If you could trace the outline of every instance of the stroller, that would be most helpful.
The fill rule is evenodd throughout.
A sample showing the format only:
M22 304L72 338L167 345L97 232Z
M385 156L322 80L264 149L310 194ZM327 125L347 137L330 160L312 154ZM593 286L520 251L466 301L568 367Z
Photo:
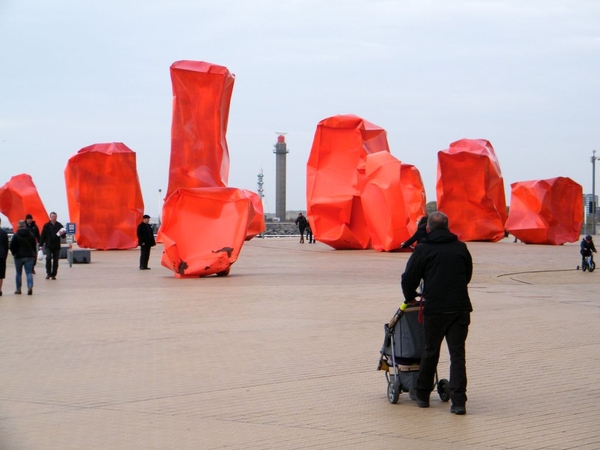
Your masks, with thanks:
M417 382L420 360L424 346L423 326L419 321L419 312L422 300L413 305L399 308L389 323L384 325L385 335L378 366L378 370L384 370L387 382L387 395L389 402L393 404L397 404L401 392L409 392L410 398L415 399ZM447 379L439 379L436 370L434 389L437 388L437 392L441 400L445 402L450 400L449 383Z

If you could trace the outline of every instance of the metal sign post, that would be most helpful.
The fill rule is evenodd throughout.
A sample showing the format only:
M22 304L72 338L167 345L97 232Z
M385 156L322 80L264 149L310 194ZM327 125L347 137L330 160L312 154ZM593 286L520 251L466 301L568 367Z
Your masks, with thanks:
M68 259L69 267L72 267L73 261L73 255L72 248L74 241L74 236L76 232L76 224L74 223L69 222L67 223L66 224L66 228L67 236L66 236L68 247Z

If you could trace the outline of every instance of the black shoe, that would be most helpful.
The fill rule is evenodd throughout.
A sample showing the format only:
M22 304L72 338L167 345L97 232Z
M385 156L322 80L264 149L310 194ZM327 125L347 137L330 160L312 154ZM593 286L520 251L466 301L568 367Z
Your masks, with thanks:
M50 275L48 275L44 278L47 280L50 279Z
M56 276L52 276L51 278L52 280L56 280Z
M450 412L457 415L465 415L466 413L466 408L465 406L453 405L455 404L451 405Z
M27 294L28 295L32 295L32 288L29 288Z
M421 408L427 408L430 406L429 399L425 400L419 399L417 396L416 398L416 402L418 407Z
M21 294L21 290L16 290L14 293L18 295L20 295Z

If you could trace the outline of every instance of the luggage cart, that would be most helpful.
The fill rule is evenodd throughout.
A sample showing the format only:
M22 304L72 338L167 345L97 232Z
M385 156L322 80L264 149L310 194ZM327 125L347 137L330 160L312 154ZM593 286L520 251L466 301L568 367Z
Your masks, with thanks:
M380 352L380 358L377 370L384 370L387 382L387 396L390 403L394 404L398 402L401 392L408 392L411 398L415 399L417 382L420 360L423 350L424 344L423 327L418 318L421 302L417 301L415 305L410 305L403 311L399 308L388 324L384 325L385 335L384 342ZM442 401L446 402L450 400L449 383L447 379L439 379L436 370L434 387Z

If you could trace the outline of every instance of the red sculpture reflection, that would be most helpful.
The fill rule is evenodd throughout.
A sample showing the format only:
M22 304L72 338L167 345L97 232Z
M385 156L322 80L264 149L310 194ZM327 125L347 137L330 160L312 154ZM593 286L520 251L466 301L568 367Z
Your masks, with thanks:
M197 188L195 189L179 189L167 198L162 211L163 217L161 232L164 248L161 265L175 272L175 277L195 277L213 274L228 275L231 266L237 259L246 236L246 232L254 214L252 203L242 190L234 188Z
M451 144L448 149L438 152L438 170L436 190L437 194L437 208L448 216L451 230L463 241L498 241L504 237L504 224L506 220L506 206L503 181L499 163L492 146L487 140L478 140L462 139Z
M178 188L223 187L227 185L229 169L229 158L226 135L230 103L234 84L234 77L226 67L198 61L179 61L172 64L170 69L172 82L173 100L173 110L171 134L171 153L167 197Z
M307 165L307 212L314 236L318 240L336 249L365 249L371 247L371 238L361 199L361 195L366 183L365 166L367 155L378 152L389 152L385 130L355 115L339 115L322 120L318 125Z
M136 227L141 222L144 209L144 205L136 165L136 154L123 143L101 143L83 148L70 158L64 171L70 220L77 224L75 239L80 247L104 250L113 249L128 249L137 247Z
M40 230L45 222L48 220L48 214L39 195L31 176L27 174L20 174L14 176L0 188L0 212L7 217L15 231L18 229L18 220L25 220L26 214L31 214L34 221L36 221Z
M517 238L526 244L537 244L560 245L566 242L575 242L579 240L582 222L583 200L583 191L581 186L569 178L558 177L550 179L518 182L511 184L511 199L509 216L506 222L506 229Z

